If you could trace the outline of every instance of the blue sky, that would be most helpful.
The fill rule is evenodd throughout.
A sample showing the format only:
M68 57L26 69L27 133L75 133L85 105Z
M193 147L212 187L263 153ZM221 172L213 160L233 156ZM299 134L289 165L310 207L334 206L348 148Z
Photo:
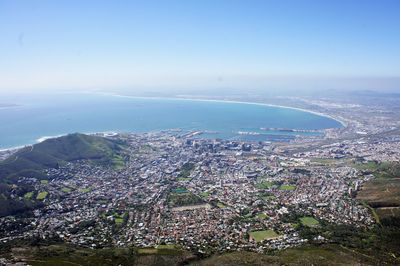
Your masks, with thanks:
M400 1L376 0L324 0L304 1L300 0L284 1L191 0L171 1L102 1L0 0L0 90L18 89L95 88L191 87L246 86L272 87L277 86L294 87L302 80L304 85L319 86L328 81L336 87L355 88L374 86L389 89L400 88Z

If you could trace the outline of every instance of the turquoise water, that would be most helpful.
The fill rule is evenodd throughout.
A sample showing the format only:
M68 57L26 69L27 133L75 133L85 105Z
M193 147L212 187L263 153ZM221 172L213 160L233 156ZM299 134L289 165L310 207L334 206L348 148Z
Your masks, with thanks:
M6 148L34 143L43 136L54 136L68 133L81 132L85 133L110 131L121 132L146 132L173 129L211 131L203 137L234 139L261 140L269 141L286 140L292 139L294 135L309 134L321 134L314 132L284 132L273 130L261 130L261 128L282 128L312 130L319 129L341 127L339 122L329 118L302 111L284 108L235 103L198 101L192 100L137 98L132 98L95 94L63 94L57 95L15 96L4 99L19 105L16 107L0 109L0 148ZM262 135L242 135L237 133L241 132L255 132Z

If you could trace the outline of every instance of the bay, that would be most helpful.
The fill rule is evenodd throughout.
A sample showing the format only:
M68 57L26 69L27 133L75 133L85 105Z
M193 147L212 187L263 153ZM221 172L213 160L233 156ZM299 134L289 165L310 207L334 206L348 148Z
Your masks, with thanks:
M104 132L148 132L175 129L186 131L207 131L201 137L263 141L285 141L293 139L295 135L317 135L321 132L310 132L310 130L318 130L342 127L341 123L328 117L296 109L242 103L215 101L209 101L181 99L126 97L111 95L89 93L33 95L24 95L8 97L6 101L18 105L0 109L0 149L30 144L45 136L54 136L77 132L85 133ZM308 132L291 131L283 129L304 130Z

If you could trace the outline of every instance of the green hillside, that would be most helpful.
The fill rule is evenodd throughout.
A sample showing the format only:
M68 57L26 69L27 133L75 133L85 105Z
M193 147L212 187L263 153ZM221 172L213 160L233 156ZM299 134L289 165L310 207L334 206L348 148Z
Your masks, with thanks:
M55 168L66 163L82 159L88 159L101 164L112 164L120 149L120 145L113 141L105 138L76 133L56 138L47 140L29 147L24 148L0 163L0 182L12 182L19 176L41 178L47 178L43 171L45 168Z
M0 217L10 215L22 214L43 204L38 200L31 200L31 197L25 196L33 189L30 185L16 182L19 177L28 177L43 180L48 178L44 170L48 168L56 168L61 165L71 162L83 159L87 159L97 164L113 166L118 169L122 167L124 162L120 154L122 150L121 143L106 138L75 133L57 138L47 140L29 147L24 148L0 163ZM22 200L11 196L12 194L19 196Z

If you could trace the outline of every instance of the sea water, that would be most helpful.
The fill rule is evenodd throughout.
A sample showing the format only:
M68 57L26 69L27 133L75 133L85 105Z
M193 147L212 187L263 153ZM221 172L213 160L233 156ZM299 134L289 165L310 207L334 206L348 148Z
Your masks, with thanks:
M84 133L103 132L144 132L177 129L184 131L205 131L202 137L230 139L240 139L260 141L286 141L292 139L297 135L317 135L322 133L310 131L331 128L337 128L342 126L339 122L331 118L302 110L253 104L216 101L204 101L184 99L126 97L114 95L87 93L64 93L62 94L34 95L21 95L6 98L7 102L17 104L12 107L0 108L0 149L30 144L45 136L54 136L78 132ZM305 132L282 130L283 129L307 130Z

